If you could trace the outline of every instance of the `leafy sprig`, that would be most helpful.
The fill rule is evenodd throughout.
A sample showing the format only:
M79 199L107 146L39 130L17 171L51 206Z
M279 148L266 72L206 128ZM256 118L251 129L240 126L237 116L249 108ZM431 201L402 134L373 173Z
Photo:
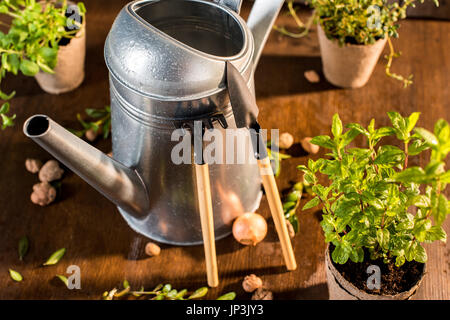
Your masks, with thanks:
M322 158L316 161L310 159L307 166L301 165L297 167L304 172L304 179L312 185L312 189L316 196L303 206L303 211L321 204L323 213L321 225L325 234L325 241L333 243L332 259L336 263L344 264L350 259L355 262L362 262L364 258L364 248L368 249L371 259L383 258L386 263L394 261L397 266L401 266L407 261L427 262L427 253L421 244L438 240L446 242L446 234L441 225L450 211L450 205L443 192L450 181L450 171L445 171L445 159L450 150L450 125L443 119L436 121L433 133L423 128L414 128L419 118L419 113L414 113L407 117L402 117L398 112L388 112L393 127L383 127L376 129L374 119L367 128L355 123L347 125L348 130L344 132L341 120L337 114L333 116L332 132L333 136L317 136L310 142L331 150L330 159ZM423 168L416 166L408 168L408 159L430 148L432 149L429 163ZM382 137L394 135L403 143L403 149L390 145L377 146ZM348 144L359 134L366 136L367 148L349 148ZM319 184L318 173L328 176L329 183L325 185Z
M271 141L267 141L267 148L268 156L271 161L272 165L272 168L274 172L274 176L277 177L280 175L281 171L281 161L287 159L291 158L291 156L287 154L278 151L272 150L271 145Z
M299 182L294 185L289 193L284 199L283 204L283 209L286 219L290 222L293 227L295 233L297 233L299 229L299 222L297 217L296 212L299 206L302 195L303 189L303 182Z
M105 291L103 294L103 300L112 300L115 298L120 298L129 295L136 297L147 296L151 297L151 300L188 300L199 299L205 296L208 292L208 287L202 287L189 294L187 289L179 290L174 289L171 284L160 284L156 286L153 290L149 291L145 291L143 287L137 291L132 291L129 283L126 279L123 283L123 290L119 291L116 287L110 291ZM218 298L218 300L232 300L236 297L234 292L230 292Z
M386 1L388 0L362 0L358 1L340 0L313 0L309 1L310 6L314 9L313 13L306 23L302 22L298 15L296 10L293 5L293 0L287 2L289 13L293 18L299 28L299 32L291 32L283 27L274 26L275 29L284 35L296 38L300 38L306 36L309 32L313 23L319 23L328 38L332 40L337 40L340 45L348 44L367 45L374 44L377 40L388 38L389 54L385 57L387 61L385 71L388 76L403 82L404 88L412 83L412 75L405 77L391 71L392 61L401 54L395 51L391 39L398 37L399 21L406 18L406 10L410 7L414 7L417 2L423 3L425 0ZM439 6L438 0L434 0L436 6Z
M106 106L102 109L85 108L86 115L94 120L83 120L80 114L77 114L77 118L83 129L79 130L69 129L71 132L81 138L88 130L92 130L95 133L102 133L104 139L108 138L111 128L111 111L110 106Z
M0 71L0 84L8 72L16 75L20 72L27 76L35 76L40 70L52 74L57 62L57 56L60 40L64 38L74 38L81 25L72 18L66 16L67 0L55 1L46 1L38 2L34 0L2 0L0 4L0 13L12 18L11 23L0 22L0 24L9 28L6 34L0 31L0 54L1 58ZM5 101L0 108L0 114L2 122L2 129L13 126L15 115L9 115L10 107L8 101L15 95L15 91L7 94L0 89L0 100ZM77 6L80 17L84 17L86 10L83 3L79 2Z

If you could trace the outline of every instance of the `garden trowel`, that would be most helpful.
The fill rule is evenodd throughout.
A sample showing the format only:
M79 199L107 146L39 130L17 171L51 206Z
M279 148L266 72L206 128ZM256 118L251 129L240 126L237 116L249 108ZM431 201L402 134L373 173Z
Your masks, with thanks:
M257 119L259 111L255 98L241 74L231 63L227 61L226 65L227 85L231 104L237 128L248 128L253 146L254 155L257 160L264 187L267 197L270 209L280 241L283 255L288 270L295 270L297 266L288 232L281 201L276 183L271 166L264 140L260 131L261 129Z

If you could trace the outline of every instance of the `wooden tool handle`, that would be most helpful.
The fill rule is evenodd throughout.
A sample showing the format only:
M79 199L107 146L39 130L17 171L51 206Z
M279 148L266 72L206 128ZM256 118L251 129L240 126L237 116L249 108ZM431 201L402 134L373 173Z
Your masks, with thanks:
M204 246L208 285L211 287L217 287L219 283L215 244L214 227L212 204L209 174L209 168L208 164L195 164L198 196L198 200L200 212L201 223Z
M265 159L258 160L258 164L263 183L270 209L281 245L283 255L288 270L295 270L297 266L291 243L289 236L284 214L281 201L276 183L271 166L269 157L263 158Z

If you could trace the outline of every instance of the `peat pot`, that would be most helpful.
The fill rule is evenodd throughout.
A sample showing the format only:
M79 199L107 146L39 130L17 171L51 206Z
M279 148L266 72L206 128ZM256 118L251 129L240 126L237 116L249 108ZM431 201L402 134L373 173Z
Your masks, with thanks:
M365 45L345 44L342 46L339 45L337 40L332 40L328 39L322 27L318 23L318 36L322 61L324 75L329 82L336 86L346 88L358 88L364 86L368 81L383 50L388 38L381 39L370 45Z
M423 264L423 270L421 275L417 282L408 290L394 295L387 295L371 294L358 288L353 284L344 278L340 272L336 268L332 262L328 245L325 254L325 263L327 282L329 293L329 299L332 300L408 300L414 296L424 277L426 268L426 264ZM369 273L366 277L370 277Z
M53 74L41 71L36 74L35 77L40 87L46 92L52 94L59 94L71 91L79 87L83 81L85 76L84 69L86 46L86 17L83 17L82 26L73 38L65 45L60 44L57 57L57 64L53 70ZM77 6L74 4L70 4L70 6Z

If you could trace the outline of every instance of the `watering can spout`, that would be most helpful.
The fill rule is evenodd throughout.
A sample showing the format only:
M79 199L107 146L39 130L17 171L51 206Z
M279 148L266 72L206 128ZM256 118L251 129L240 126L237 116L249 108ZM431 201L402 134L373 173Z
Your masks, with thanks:
M24 125L24 131L25 135L33 140L105 196L119 207L132 214L137 218L144 215L148 210L149 205L147 189L138 173L134 170L125 166L111 158L73 134L45 115L34 115L27 120Z

